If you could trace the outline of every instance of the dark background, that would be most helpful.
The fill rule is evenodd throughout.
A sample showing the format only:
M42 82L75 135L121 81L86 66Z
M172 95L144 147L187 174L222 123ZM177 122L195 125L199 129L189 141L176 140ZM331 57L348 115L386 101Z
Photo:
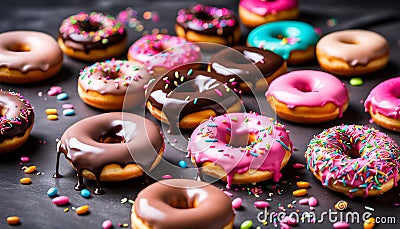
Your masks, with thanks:
M65 57L63 66L60 72L52 78L42 82L28 85L18 85L0 84L1 89L19 92L29 99L35 108L35 124L30 137L26 144L14 152L0 156L0 228L8 228L5 218L11 215L18 215L22 221L21 228L100 228L103 221L109 219L113 221L114 228L118 228L118 223L130 223L131 204L119 202L122 198L135 199L137 193L155 180L147 176L118 183L107 183L103 186L107 194L99 196L94 195L89 199L84 199L73 188L76 182L75 172L65 160L61 159L61 172L65 177L61 179L53 179L56 157L56 145L64 130L77 121L103 112L85 105L77 94L77 78L80 70L88 64ZM301 198L295 197L290 193L296 189L295 182L300 179L310 182L312 186L309 190L309 195L317 198L320 202L315 211L318 216L322 211L334 210L334 204L341 199L349 202L348 211L366 212L365 206L374 208L373 216L395 216L397 225L386 225L380 224L378 228L397 228L400 221L400 209L393 204L400 203L399 186L381 196L366 198L351 198L324 188L309 171L292 169L294 163L305 163L303 154L310 139L324 129L341 123L352 124L364 124L383 130L374 124L369 123L369 115L365 113L362 103L371 89L381 81L399 75L400 61L399 41L400 37L399 4L392 0L377 1L317 0L300 0L301 19L307 21L320 28L323 34L337 30L352 28L362 28L378 32L386 37L390 45L390 61L386 68L376 73L362 76L365 85L357 87L348 85L349 78L341 78L348 88L350 95L350 106L344 114L344 118L319 125L300 125L280 120L290 131L296 149L289 163L282 171L283 177L278 185L268 181L254 185L236 186L230 192L235 195L231 198L242 197L243 207L236 211L235 228L239 228L243 221L249 219L253 221L253 227L274 228L271 224L265 226L257 221L257 214L261 211L253 206L254 201L272 199L270 211L279 211L278 207L281 203L289 213L298 209L302 212L309 211L308 207L295 203L293 209L288 209L287 205ZM32 1L16 0L10 1L0 0L0 32L15 30L33 30L46 32L56 38L59 24L67 16L83 11L103 11L114 15L130 6L138 11L138 19L143 23L145 31L150 31L155 28L168 30L169 34L174 34L173 25L178 9L201 3L219 6L225 6L237 12L238 1L223 0L205 1L171 1L167 0L151 1L104 0L100 1L76 0L60 1L38 0ZM62 103L72 103L75 107L76 115L71 117L60 116L58 121L47 121L44 109L51 107L57 108L60 113ZM69 212L63 213L64 207L55 206L45 192L51 187L57 187L60 195L70 196ZM36 165L42 175L26 175L22 171L19 158L22 154L31 157L31 162L27 165ZM48 89L54 85L61 85L71 98L66 101L58 101L53 97L47 96ZM185 154L168 145L164 157L169 161L175 163L185 158ZM90 214L78 217L71 209L85 204L90 205ZM298 228L330 228L331 224L326 217L324 224L300 224ZM141 15L146 11L156 11L161 21L144 20ZM143 34L129 28L129 45ZM315 61L306 66L290 67L289 70L304 69L320 69ZM26 176L32 177L32 185L20 185L19 179ZM399 142L400 134L390 131L382 130ZM85 181L89 190L93 192L95 186L94 182ZM247 96L244 100L250 111L252 98ZM243 43L249 30L242 26ZM215 185L225 190L224 182L216 182ZM262 191L257 198L254 194L255 188ZM328 20L336 22L336 26L328 26ZM160 165L159 175L166 174ZM351 227L360 228L360 224ZM38 96L41 91L44 96Z

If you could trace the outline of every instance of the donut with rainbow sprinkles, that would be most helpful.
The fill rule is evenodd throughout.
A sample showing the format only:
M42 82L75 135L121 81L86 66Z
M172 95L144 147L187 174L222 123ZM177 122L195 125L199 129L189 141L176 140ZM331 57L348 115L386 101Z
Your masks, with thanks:
M311 140L305 153L308 169L313 172L314 176L321 181L323 186L336 191L341 192L349 196L373 196L381 194L389 190L396 185L399 178L400 155L399 148L394 140L384 133L378 130L361 125L346 125L342 124L325 130L316 136Z

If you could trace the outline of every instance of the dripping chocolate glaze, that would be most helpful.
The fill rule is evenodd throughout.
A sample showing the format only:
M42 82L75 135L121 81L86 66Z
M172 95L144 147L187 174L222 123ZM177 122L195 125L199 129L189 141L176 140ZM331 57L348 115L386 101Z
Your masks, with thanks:
M218 115L226 113L226 110L240 101L240 95L229 81L232 78L236 80L236 77L229 77L204 70L182 69L182 67L178 70L171 70L165 75L160 77L154 84L150 86L147 92L148 101L156 108L162 111L166 116L170 125L170 134L178 134L178 123L186 115L197 112L207 110L212 110ZM187 72L192 71L190 75Z
M118 112L113 112L93 116L82 120L69 127L64 133L57 146L58 155L57 160L55 177L62 177L59 173L59 157L61 153L69 160L77 171L78 175L78 182L75 188L79 190L83 187L83 180L82 173L85 169L91 171L96 177L97 185L96 190L96 194L102 194L100 179L100 175L104 167L109 164L119 164L122 168L129 164L139 164L145 171L150 169L163 145L163 139L157 126L149 120L134 114ZM112 143L106 143L111 138Z
M250 82L254 85L261 77L257 77L261 71L262 76L266 78L271 75L281 67L284 63L284 59L279 55L267 50L264 50L252 47L240 46L236 46L232 49L224 49L210 57L210 63L212 63L213 70L220 74L231 75L236 74L240 76L242 80L246 82Z
M108 37L107 38L108 42L104 44L102 41L102 39L98 40L93 36L85 36L80 34L74 33L68 34L70 33L60 33L58 37L63 40L63 41L66 46L71 48L75 50L80 50L85 52L89 54L90 50L97 49L104 49L110 46L120 42L126 39L127 35L125 29L124 29L122 34L115 34Z
M149 224L153 228L161 229L172 228L178 229L183 228L199 228L218 229L222 228L230 222L234 216L232 205L230 198L219 189L210 184L194 180L178 179L168 179L150 185L139 193L135 201L134 209L137 216L141 219Z
M11 139L16 136L21 137L25 134L27 129L33 124L34 120L34 112L32 107L29 102L20 95L16 93L5 91L0 90L0 143L7 139Z

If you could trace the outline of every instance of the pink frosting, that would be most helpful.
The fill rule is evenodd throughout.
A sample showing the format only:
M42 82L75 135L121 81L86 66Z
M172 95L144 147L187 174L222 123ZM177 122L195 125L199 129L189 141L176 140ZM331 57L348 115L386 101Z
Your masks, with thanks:
M209 119L198 126L194 131L191 136L188 148L189 153L199 165L205 162L211 162L220 166L226 171L228 187L232 184L232 178L235 173L243 174L250 169L264 171L271 171L275 182L279 181L281 175L280 170L281 164L286 152L292 152L292 143L284 126L276 122L271 118L259 115L255 113L230 113ZM254 136L255 141L249 142L249 135ZM227 136L230 136L230 142L227 142Z
M137 61L144 64L147 63L149 68L150 71L152 67L162 67L168 69L168 70L188 63L195 62L199 61L201 57L200 47L180 37L161 34L153 34L151 35L146 35L134 42L129 49L128 54L128 59Z
M298 6L298 1L296 0L277 0L273 1L269 0L241 0L239 4L242 7L253 13L264 16L267 14L275 14L279 12L279 11L286 10L294 8Z
M347 102L349 98L348 91L342 82L333 75L321 71L307 70L301 70L297 71L294 71L281 76L273 81L270 85L268 91L266 92L266 96L273 96L277 100L286 104L288 108L292 109L297 106L316 107L321 107L329 103L333 103L334 105L339 107L339 117L342 117L343 107Z
M390 118L398 119L400 116L400 92L398 89L400 86L400 77L396 77L385 81L381 83L371 90L364 104L366 113L370 110L374 113L378 113Z
M325 130L316 136L311 140L305 153L307 164L307 168L311 168L316 173L321 173L322 184L327 187L331 183L351 187L348 194L349 196L361 189L367 197L369 189L380 189L381 186L393 178L395 187L397 184L400 162L400 156L399 149L395 141L382 132L366 126L356 125L340 125ZM357 158L348 156L353 149L360 154Z

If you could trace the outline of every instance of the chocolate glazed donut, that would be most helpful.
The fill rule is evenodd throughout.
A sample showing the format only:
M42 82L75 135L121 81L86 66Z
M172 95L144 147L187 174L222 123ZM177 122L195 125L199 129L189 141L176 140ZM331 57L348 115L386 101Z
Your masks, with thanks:
M252 89L258 91L265 91L268 85L265 85L265 81L268 84L277 77L287 72L286 61L281 56L270 51L253 47L239 46L235 46L231 49L224 49L211 56L210 61L212 64L212 70L224 75L231 76L235 74L239 75L240 77L246 84L239 86L242 91L248 92Z
M34 121L34 112L32 107L28 100L19 94L14 92L4 91L0 90L0 153L3 153L11 151L17 148L23 144L27 139L32 128ZM14 141L15 140L14 144L10 143Z
M178 36L183 37L190 41L196 41L194 42L202 41L207 42L207 40L194 40L187 34L190 32L211 37L215 37L217 36L224 42L217 42L225 45L231 46L237 43L240 37L240 30L238 21L236 17L232 12L225 8L220 8L198 4L193 7L179 10L176 22L175 28L177 32Z
M127 36L126 30L124 29L123 25L116 21L112 16L101 13L93 12L89 13L80 13L69 17L64 20L61 25L58 37L60 39L64 42L66 46L76 50L85 51L83 52L88 53L94 49L104 49L104 48L123 41Z
M178 134L178 128L191 129L195 128L202 120L194 126L184 126L180 121L186 116L198 112L202 112L206 110L212 110L214 114L219 115L226 113L229 108L238 109L236 105L240 106L240 91L236 90L237 76L227 77L207 70L197 69L186 69L185 65L176 70L172 70L165 75L160 77L154 83L150 83L146 92L147 102L147 106L153 115L154 115L154 107L160 115L155 115L160 120L170 124L170 128L169 133L174 134ZM208 115L205 119L209 118Z
M158 127L149 120L135 114L119 112L113 112L93 116L82 120L69 127L64 133L57 146L57 160L55 178L60 177L59 170L59 158L62 153L73 166L77 170L78 182L74 189L81 190L83 187L83 173L87 170L94 174L97 185L95 192L97 194L103 194L100 182L103 170L108 164L115 164L120 165L122 169L130 164L135 164L139 166L141 170L148 171L157 163L161 153L164 148L163 138ZM108 181L126 180L133 177L118 177Z
M213 229L232 228L235 215L233 210L231 201L229 197L219 189L210 184L194 180L182 179L169 179L160 181L149 186L139 193L132 208L132 213L131 218L132 224L132 228L152 228L163 229L172 228L177 229L190 228L194 229L201 228Z
M0 121L1 125L0 128L1 133L0 136L0 143L7 139L11 139L16 136L20 137L24 135L27 129L33 124L34 120L34 116L33 109L29 102L23 98L20 94L12 92L4 91L0 90L0 108L1 114Z

